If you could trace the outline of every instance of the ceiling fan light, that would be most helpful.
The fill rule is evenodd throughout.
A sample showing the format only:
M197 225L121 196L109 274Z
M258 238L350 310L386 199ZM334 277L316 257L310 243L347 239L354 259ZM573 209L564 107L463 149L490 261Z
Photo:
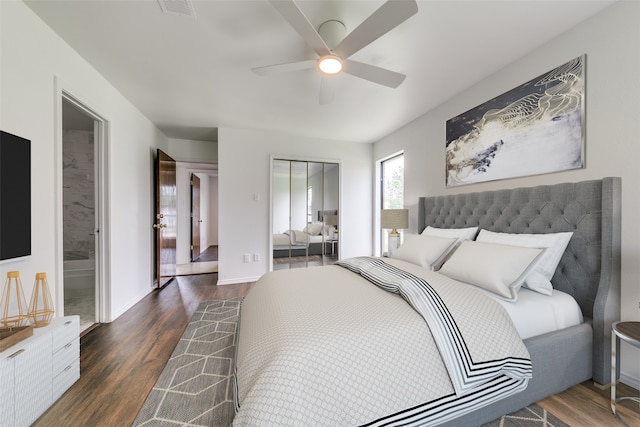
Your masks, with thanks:
M323 73L328 74L334 74L339 73L342 69L342 62L340 58L334 55L326 55L318 60L318 67Z

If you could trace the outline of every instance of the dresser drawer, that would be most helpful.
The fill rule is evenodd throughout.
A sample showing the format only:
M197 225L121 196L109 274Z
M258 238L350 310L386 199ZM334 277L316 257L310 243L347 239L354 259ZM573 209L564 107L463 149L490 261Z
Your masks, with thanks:
M53 352L54 354L75 338L79 338L79 316L67 316L60 320L63 323L53 329Z
M53 360L52 371L54 377L64 370L68 366L75 360L79 358L80 346L80 341L77 337L69 342L55 353L53 355Z
M80 362L78 358L62 369L62 371L53 378L53 401L56 401L67 390L80 378Z

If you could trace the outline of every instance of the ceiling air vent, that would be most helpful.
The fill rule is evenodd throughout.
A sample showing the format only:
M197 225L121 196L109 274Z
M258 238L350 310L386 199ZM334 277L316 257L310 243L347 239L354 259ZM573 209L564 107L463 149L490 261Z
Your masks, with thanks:
M191 0L158 0L160 6L162 10L165 14L182 16L189 17L195 19L196 17L194 8Z

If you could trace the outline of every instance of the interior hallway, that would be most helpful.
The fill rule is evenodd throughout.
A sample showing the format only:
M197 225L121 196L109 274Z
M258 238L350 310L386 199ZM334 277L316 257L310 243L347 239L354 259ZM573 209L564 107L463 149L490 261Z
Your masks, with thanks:
M213 245L204 250L196 260L188 263L176 265L176 276L184 276L200 274L214 273L218 272L218 245Z

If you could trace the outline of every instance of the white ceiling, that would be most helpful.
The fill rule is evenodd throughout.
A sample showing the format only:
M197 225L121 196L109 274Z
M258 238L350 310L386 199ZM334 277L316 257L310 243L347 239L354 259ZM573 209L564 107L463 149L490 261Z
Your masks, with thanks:
M253 67L313 58L315 54L267 1L223 0L193 1L196 19L163 13L157 0L48 0L44 1L26 0L26 4L135 105L170 138L216 140L219 126L273 130L312 137L362 142L376 141L550 40L611 4L613 0L552 0L451 1L418 0L418 13L350 58L407 74L407 79L395 90L344 74L338 76L335 100L331 105L318 105L320 77L315 69L262 78L251 71ZM381 0L337 1L298 1L298 5L316 28L327 19L339 19L351 31L385 2Z

